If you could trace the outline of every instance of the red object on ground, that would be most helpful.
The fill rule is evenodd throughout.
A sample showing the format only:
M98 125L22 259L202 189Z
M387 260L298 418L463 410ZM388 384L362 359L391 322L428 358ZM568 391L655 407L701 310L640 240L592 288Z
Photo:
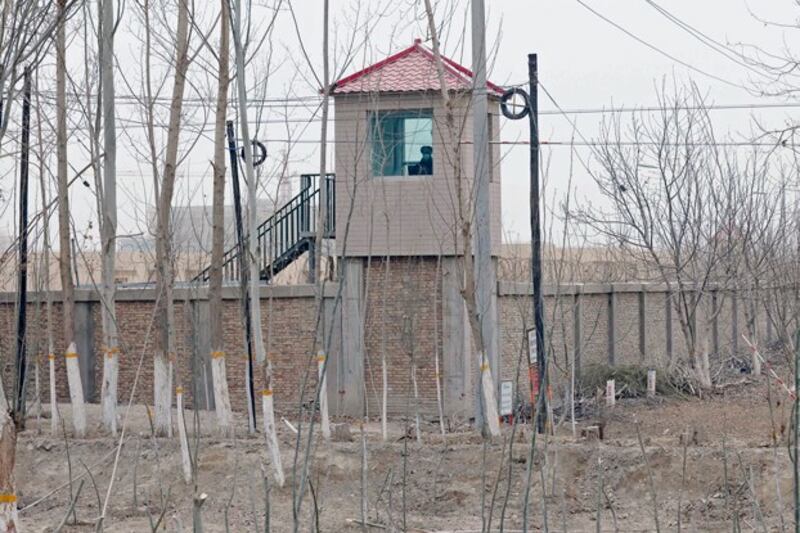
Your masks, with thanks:
M533 364L529 364L529 379L531 387L530 396L530 402L532 407L535 406L536 402L539 392L539 385L538 370L537 365Z

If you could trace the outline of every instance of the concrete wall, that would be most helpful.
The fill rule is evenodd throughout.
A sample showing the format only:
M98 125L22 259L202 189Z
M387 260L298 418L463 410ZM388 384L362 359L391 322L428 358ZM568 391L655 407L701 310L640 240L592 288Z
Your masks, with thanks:
M554 362L553 383L562 384L574 356L578 373L594 364L633 365L662 368L673 358L685 358L688 350L674 307L675 294L662 284L619 283L615 284L565 284L558 287L545 287L546 324L548 329L547 352ZM526 358L525 332L532 322L532 300L530 284L502 281L497 285L502 329L501 349L502 357L501 379L516 381L516 386L527 392L527 367L523 366L518 380L517 372L521 352ZM745 319L740 300L729 291L716 291L705 294L698 318L698 329L705 323L718 342L711 341L712 354L742 354L747 348L741 338ZM763 342L769 340L766 316L762 313L757 319Z

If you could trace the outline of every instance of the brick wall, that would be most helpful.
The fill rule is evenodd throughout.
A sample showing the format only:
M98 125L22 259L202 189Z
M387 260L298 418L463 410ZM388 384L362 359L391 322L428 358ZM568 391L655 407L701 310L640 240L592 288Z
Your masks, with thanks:
M435 356L442 357L441 296L442 292L440 270L435 257L410 258L392 258L387 265L384 259L374 258L370 261L364 260L365 268L364 281L367 288L365 315L365 376L367 396L367 412L376 414L380 413L382 388L382 358L385 352L388 370L388 393L387 410L393 414L414 413L414 395L411 372L411 360L415 362L417 387L421 411L436 413Z
M341 383L330 382L329 396L366 393L365 411L374 418L380 411L382 378L380 361L385 354L388 366L389 410L392 415L414 414L415 405L410 362L414 358L420 411L431 414L436 412L435 356L440 358L440 371L444 373L442 271L437 258L392 258L388 265L381 258L363 259L364 382L344 392ZM613 363L661 366L669 358L669 335L673 358L687 353L675 311L669 332L666 287L655 285L591 285L565 285L557 290L547 287L545 299L548 351L556 368L554 384L561 385L576 351L582 368L595 363ZM301 400L309 401L316 385L315 328L319 317L313 286L271 286L262 288L262 330L275 374L273 385L278 412L293 412ZM120 290L117 303L120 340L122 348L119 393L120 402L128 401L140 359L142 364L134 402L152 404L153 305L151 289ZM193 387L211 389L207 333L208 302L203 292L178 289L175 303L177 370L187 392L187 405L193 405ZM515 390L527 398L527 347L524 330L531 323L532 301L527 284L500 282L498 304L501 338L501 379L516 381ZM245 410L246 361L243 323L236 289L224 289L223 331L227 355L229 388L234 409ZM744 344L733 339L746 330L743 302L734 305L732 294L719 294L716 321L719 353L745 350ZM31 293L27 311L30 355L41 354L40 383L43 402L48 396L46 308L37 293ZM84 361L94 362L95 395L89 400L99 401L102 373L100 304L93 292L79 289L77 305L86 308L94 354L80 354ZM5 387L11 387L14 364L15 295L0 293L0 358ZM69 399L63 353L61 305L53 303L53 337L56 353L57 389L61 400ZM331 316L339 286L330 282L325 290L325 328L342 323ZM335 330L330 343L330 366L342 359L341 339ZM263 388L261 369L256 367L255 390ZM203 394L197 395L198 405L204 405ZM642 292L645 296L643 314L640 309ZM613 323L613 346L608 338ZM32 376L28 391L33 394Z

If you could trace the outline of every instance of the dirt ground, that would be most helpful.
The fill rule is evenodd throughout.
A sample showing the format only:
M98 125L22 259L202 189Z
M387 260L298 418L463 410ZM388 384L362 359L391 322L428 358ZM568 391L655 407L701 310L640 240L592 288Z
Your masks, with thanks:
M743 530L778 530L792 525L792 470L781 428L787 426L789 411L784 393L773 388L772 410L767 399L766 377L727 387L704 398L662 398L619 401L613 409L596 410L579 421L573 438L569 420L560 425L556 437L538 439L529 509L529 529L541 530L545 520L553 531L597 531L598 507L601 531L656 531L656 514L661 531L676 531L679 519L683 531L730 531L737 521ZM422 444L404 436L403 422L394 422L388 442L382 442L378 421L366 424L367 460L366 490L362 491L362 444L358 427L352 426L352 440L317 444L311 467L312 492L306 492L299 515L300 531L354 531L360 531L362 492L367 494L368 530L444 532L523 529L524 482L528 473L531 435L526 425L503 428L504 436L485 445L478 434L464 430L441 437L436 423L423 424ZM200 413L200 437L192 436L192 446L198 446L199 475L195 487L183 483L177 439L152 439L144 407L134 405L111 490L105 531L151 531L150 521L160 521L158 531L192 531L193 494L205 493L207 498L201 509L204 531L264 531L266 450L263 437L215 438L213 412ZM49 419L43 418L38 432L33 418L19 440L16 470L22 527L26 531L53 531L66 517L72 493L80 493L63 531L92 531L100 502L105 500L113 465L115 441L95 428L87 439L76 439L50 436ZM271 531L292 531L292 474L296 436L281 422L279 434L287 483L282 489L271 483L268 500ZM583 427L604 422L604 440L580 437ZM99 406L91 405L90 420L100 420ZM637 437L637 424L645 450L646 464ZM69 407L60 406L68 419Z

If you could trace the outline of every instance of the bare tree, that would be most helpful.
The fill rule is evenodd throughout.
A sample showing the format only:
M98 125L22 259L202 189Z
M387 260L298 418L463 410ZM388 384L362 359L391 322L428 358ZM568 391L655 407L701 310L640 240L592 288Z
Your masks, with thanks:
M224 207L226 164L225 131L227 107L228 89L230 83L229 66L230 45L229 40L230 9L228 0L221 0L220 39L218 54L218 78L214 136L213 189L212 212L212 252L209 285L211 363L215 405L218 425L223 434L232 433L231 409L227 383L223 333L222 271L224 250Z
M709 358L712 318L706 311L711 290L727 287L732 275L733 246L737 232L735 181L730 178L737 165L735 156L718 145L702 98L695 87L677 91L674 96L659 95L662 111L658 117L635 116L627 128L616 115L602 126L600 142L594 153L599 169L590 171L604 201L600 204L590 203L578 209L577 217L635 261L647 264L669 288L685 345L689 363L700 386L706 388L712 386Z
M101 392L104 425L115 436L117 428L116 412L119 357L119 344L115 303L115 275L117 212L116 189L116 155L115 92L114 71L115 63L114 46L115 16L113 0L102 0L101 9L101 34L102 44L100 58L102 97L102 107L104 143L103 173L101 234L102 256L102 285L101 312L104 338L103 379Z
M190 62L189 53L189 4L187 0L177 0L177 23L173 89L170 106L166 150L160 190L157 196L156 261L158 303L156 317L156 338L157 346L154 359L154 384L155 430L158 435L166 436L171 434L171 387L175 356L175 328L173 298L174 279L171 234L171 205L175 187L178 159L178 151L181 129L181 116L188 69Z
M67 5L66 0L58 0L59 20L56 38L56 131L59 238L59 262L62 290L62 302L65 354L69 386L73 410L73 424L77 435L82 436L86 430L86 422L83 393L77 353L74 341L74 314L75 300L72 273L73 266L70 233L70 215L68 187L66 75L66 37L65 22Z

